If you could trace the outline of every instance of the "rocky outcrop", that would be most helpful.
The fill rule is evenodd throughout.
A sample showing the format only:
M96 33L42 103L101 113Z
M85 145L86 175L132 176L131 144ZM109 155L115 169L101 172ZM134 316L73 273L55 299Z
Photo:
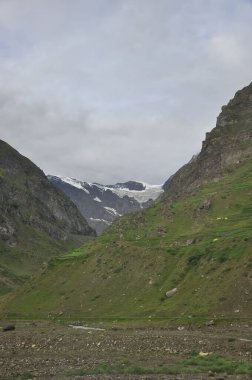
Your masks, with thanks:
M87 223L76 207L66 195L52 185L42 171L28 159L24 157L6 143L0 140L0 255L0 293L15 286L22 277L22 281L53 255L81 244L89 236L95 236L95 232Z
M187 164L181 168L177 173L164 184L165 198L169 197L173 198L191 192L203 184L209 182L217 180L228 170L245 160L251 157L252 153L252 84L237 92L234 97L226 106L222 107L222 111L217 119L216 127L211 132L206 134L206 138L202 145L201 152L196 156Z
M41 170L29 160L21 155L7 144L0 140L0 184L1 188L0 205L0 238L5 241L11 241L18 238L18 232L20 223L34 227L44 231L53 239L61 240L65 240L69 239L71 235L94 235L94 231L90 228L73 203L60 191L53 186Z

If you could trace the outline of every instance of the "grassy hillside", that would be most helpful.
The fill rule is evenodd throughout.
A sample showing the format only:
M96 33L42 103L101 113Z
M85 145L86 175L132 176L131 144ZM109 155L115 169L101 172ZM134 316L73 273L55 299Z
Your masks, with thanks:
M84 238L79 237L79 243L77 235L74 240L72 239L63 242L52 238L42 231L29 226L20 225L19 226L19 231L20 235L18 244L15 246L9 246L5 244L5 241L0 241L0 296L11 291L19 286L29 279L31 275L37 272L39 268L46 266L46 262L52 257L56 256L83 243Z
M221 178L201 187L189 196L173 201L165 199L143 212L130 214L120 219L98 239L82 248L56 258L34 278L7 300L2 308L9 316L33 318L38 317L57 316L61 318L114 318L185 318L202 317L249 318L252 314L252 176L252 160L248 159L240 164L230 166L226 175ZM177 292L170 298L166 298L166 292L177 287Z

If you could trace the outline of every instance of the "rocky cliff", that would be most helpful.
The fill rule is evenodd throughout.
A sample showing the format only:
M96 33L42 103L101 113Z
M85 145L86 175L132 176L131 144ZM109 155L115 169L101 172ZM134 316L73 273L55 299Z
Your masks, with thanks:
M234 97L227 105L222 107L222 111L217 119L216 127L211 132L206 134L206 138L202 145L201 152L196 156L187 164L180 169L175 175L164 184L164 189L166 192L165 197L169 197L174 198L180 195L192 192L201 185L213 181L217 181L223 174L248 158L252 156L252 148L251 144L252 134L252 84L237 92Z
M91 229L74 204L60 191L52 185L42 171L28 159L24 157L4 141L0 141L0 259L0 282L10 285L10 267L17 267L12 274L13 284L18 276L25 276L33 271L31 263L40 263L58 250L78 245L89 236L94 236L95 232Z

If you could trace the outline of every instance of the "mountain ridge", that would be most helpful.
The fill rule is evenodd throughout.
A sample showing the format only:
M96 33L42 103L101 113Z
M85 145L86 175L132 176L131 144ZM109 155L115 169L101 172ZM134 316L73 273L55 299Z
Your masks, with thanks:
M194 156L192 160L177 171L164 185L165 197L176 197L182 194L189 193L201 185L211 180L216 180L229 168L242 162L252 155L252 148L250 142L252 135L251 125L252 119L252 83L241 90L237 91L233 99L230 100L227 105L223 106L221 112L217 118L216 127L210 132L206 133L206 138L203 142L201 152Z
M50 183L41 169L5 142L0 139L0 185L1 191L0 206L0 293L6 291L31 275L43 262L60 251L80 244L89 236L95 236L94 232L80 214L75 205L71 203L67 197Z
M129 212L133 212L151 206L149 205L163 193L162 185L150 185L144 182L136 181L128 181L124 183L117 183L114 185L104 185L97 183L90 183L72 178L69 177L48 175L48 179L57 187L63 191L75 204L86 219L91 227L95 229L98 234L101 234L104 230L110 226L115 219Z

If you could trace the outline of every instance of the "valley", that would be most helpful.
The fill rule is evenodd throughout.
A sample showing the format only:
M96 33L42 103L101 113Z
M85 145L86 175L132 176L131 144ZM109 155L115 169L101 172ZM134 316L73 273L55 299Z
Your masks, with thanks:
M163 187L152 187L139 182L131 182L107 186L82 182L69 178L63 181L55 177L49 181L42 171L2 141L0 145L1 160L0 183L2 187L1 244L2 292L0 300L1 327L14 323L12 331L0 331L0 379L65 379L157 379L204 380L209 377L215 379L251 379L252 332L251 327L252 305L252 131L252 84L237 92L219 116L215 128L207 134L200 153L168 179ZM91 194L92 202L102 207L102 212L111 213L114 208L105 198L116 194L116 202L134 203L139 195L137 209L111 220L112 224L98 237L76 206L58 188L70 182L68 189L75 197ZM154 191L156 198L145 193L148 189ZM141 207L150 200L149 207ZM18 276L23 269L25 276ZM53 181L60 182L55 188Z
M209 315L224 316L228 318L250 317L252 312L251 293L252 258L251 253L251 220L252 200L251 196L252 180L251 176L252 160L246 160L244 164L234 169L220 180L202 188L197 194L182 198L169 204L164 200L143 211L126 215L118 220L94 242L88 243L81 248L55 258L30 281L8 298L6 308L10 317L40 318L49 315L79 318L102 316L112 318L138 318L142 316L159 317L185 316L208 317ZM166 292L174 288L179 289L171 299L166 297Z
M252 380L252 50L252 0L74 0L0 0L0 380Z

